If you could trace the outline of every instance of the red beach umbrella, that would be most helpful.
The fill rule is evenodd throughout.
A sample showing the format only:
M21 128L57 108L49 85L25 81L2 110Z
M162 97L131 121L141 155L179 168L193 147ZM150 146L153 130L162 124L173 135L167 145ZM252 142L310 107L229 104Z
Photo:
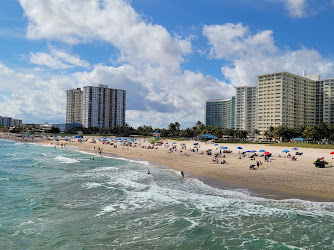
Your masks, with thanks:
M264 152L264 154L272 154L269 152Z
M333 155L334 153L334 152L329 153Z

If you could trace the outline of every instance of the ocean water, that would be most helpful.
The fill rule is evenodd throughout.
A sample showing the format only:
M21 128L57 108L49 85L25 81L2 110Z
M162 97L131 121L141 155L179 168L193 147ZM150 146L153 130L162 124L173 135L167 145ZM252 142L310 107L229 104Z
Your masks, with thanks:
M95 156L77 151L69 151L58 148L0 140L0 249L180 249L334 249L334 203L304 201L296 199L284 200L274 200L250 196L246 190L222 190L208 186L198 180L191 178L182 179L179 173L171 170L153 166L143 162ZM147 174L149 168L151 175Z

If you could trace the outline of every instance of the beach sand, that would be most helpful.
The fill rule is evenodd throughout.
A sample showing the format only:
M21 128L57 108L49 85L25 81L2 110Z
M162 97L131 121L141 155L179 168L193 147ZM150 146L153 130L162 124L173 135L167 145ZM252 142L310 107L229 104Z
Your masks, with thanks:
M37 143L57 145L65 144L68 146L74 146L84 150L99 154L98 148L102 148L102 155L109 153L119 156L127 158L141 159L161 165L168 166L175 170L184 172L186 177L190 175L202 177L206 179L216 180L258 189L277 191L283 194L295 196L315 197L330 201L334 201L334 161L330 153L334 150L328 149L299 148L298 152L303 152L303 156L297 156L297 161L291 161L282 150L289 150L291 155L295 156L295 151L288 147L275 146L259 144L247 144L227 143L215 145L199 142L199 150L195 152L191 152L189 148L193 149L195 141L179 141L167 140L169 147L161 146L157 146L153 149L142 148L142 146L150 146L148 139L137 139L137 142L142 144L138 147L122 146L118 143L115 149L113 145L105 144L97 140L97 143L90 143L91 138L85 137L89 140L85 142L80 142L73 138L71 142L63 141L56 142L48 140L34 139L33 142ZM255 157L256 160L252 160L248 157L254 153L247 153L247 156L239 159L241 151L256 150L258 155L262 154L257 151L264 150L272 153L271 162L266 162L264 157ZM233 153L225 153L226 158L218 158L219 162L226 160L227 164L217 164L212 162L215 153L220 153L220 146L228 147ZM324 157L329 164L324 168L316 168L313 163L314 159ZM252 164L256 165L256 161L261 161L262 165L256 170L250 170L249 166ZM169 154L169 149L173 144L174 141L177 146L177 150ZM212 148L212 155L200 154L200 153ZM2 135L1 137L5 139L16 139L11 136L6 136ZM187 149L181 150L181 143L186 144ZM242 150L236 148L240 146ZM31 142L30 138L27 142Z

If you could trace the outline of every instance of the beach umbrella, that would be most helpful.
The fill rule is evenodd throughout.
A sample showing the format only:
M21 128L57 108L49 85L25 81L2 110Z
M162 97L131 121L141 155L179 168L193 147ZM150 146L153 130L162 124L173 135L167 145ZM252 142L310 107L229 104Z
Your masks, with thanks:
M214 146L218 146L218 144L214 144Z
M244 151L247 153L253 152L251 151Z
M176 142L171 143L174 144L176 144Z
M254 150L251 150L251 152L255 152L254 153L258 151Z
M264 154L272 154L269 152L264 152Z
M298 148L294 148L291 150L298 150Z
M265 150L261 150L258 152L265 152Z
M330 153L330 154L334 154L334 151Z
M230 149L228 147L224 147L221 149Z
M198 145L200 143L193 143L193 145Z
M287 150L284 150L281 152L286 153L291 152Z
M244 149L241 147L237 147L237 149Z

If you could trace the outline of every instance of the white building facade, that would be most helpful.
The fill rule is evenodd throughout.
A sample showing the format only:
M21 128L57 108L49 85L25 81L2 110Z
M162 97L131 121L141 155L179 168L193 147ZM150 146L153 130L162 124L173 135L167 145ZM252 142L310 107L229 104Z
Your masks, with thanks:
M117 126L121 126L125 124L126 98L126 90L108 88L108 85L100 85L97 87L91 86L87 86L83 88L82 97L82 125L87 128L90 127L109 128L113 128Z
M245 86L241 87L236 87L235 112L235 129L247 131L250 136L254 131L256 129L258 117L258 91L257 86Z

